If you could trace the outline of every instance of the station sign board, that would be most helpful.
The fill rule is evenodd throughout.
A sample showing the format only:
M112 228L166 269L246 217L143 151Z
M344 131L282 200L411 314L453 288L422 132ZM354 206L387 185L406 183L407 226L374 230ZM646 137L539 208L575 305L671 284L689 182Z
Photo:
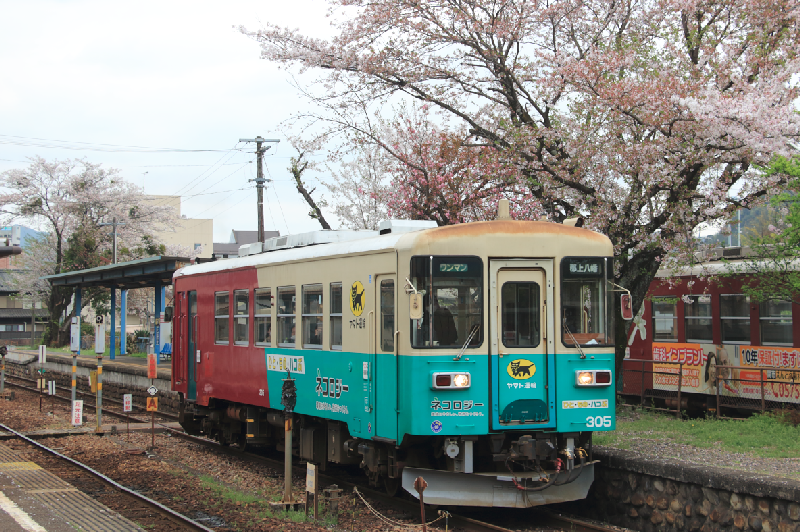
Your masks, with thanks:
M71 417L73 426L78 426L82 425L83 404L83 400L74 400L72 407L72 415Z
M157 379L157 364L156 355L151 353L147 355L148 379Z
M149 412L154 412L158 411L158 398L156 397L147 397L146 400L146 410Z

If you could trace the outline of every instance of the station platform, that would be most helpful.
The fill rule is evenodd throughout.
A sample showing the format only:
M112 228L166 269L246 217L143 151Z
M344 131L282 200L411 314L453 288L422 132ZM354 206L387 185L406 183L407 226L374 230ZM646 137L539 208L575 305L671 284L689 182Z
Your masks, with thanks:
M116 354L114 359L112 360L107 352L102 359L104 367L108 367L119 364L147 369L147 361L146 357ZM9 346L6 358L8 362L12 362L25 364L38 361L38 352L34 350L24 349L17 348L13 346ZM97 360L97 356L92 350L84 350L77 356L79 365L87 364L96 365ZM47 355L48 361L52 358L62 361L71 361L72 355L58 351L48 350ZM166 371L171 371L171 359L169 355L161 355L158 367L159 372Z
M32 462L23 459L9 447L0 444L0 530L7 532L74 532L78 530L96 532L112 530L116 532L142 531L137 525L101 504L68 483Z

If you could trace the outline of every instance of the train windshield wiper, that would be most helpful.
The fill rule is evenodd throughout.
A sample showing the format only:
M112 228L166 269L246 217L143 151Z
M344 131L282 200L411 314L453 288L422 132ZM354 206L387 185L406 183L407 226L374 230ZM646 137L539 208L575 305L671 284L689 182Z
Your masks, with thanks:
M481 324L474 324L469 335L456 358L453 359L458 362L462 357L467 347L479 329Z
M585 353L583 351L568 327L566 322L566 318L564 318L563 321L563 325L566 331L569 335L573 342L573 343L578 350L580 354L580 359L585 359L586 357Z

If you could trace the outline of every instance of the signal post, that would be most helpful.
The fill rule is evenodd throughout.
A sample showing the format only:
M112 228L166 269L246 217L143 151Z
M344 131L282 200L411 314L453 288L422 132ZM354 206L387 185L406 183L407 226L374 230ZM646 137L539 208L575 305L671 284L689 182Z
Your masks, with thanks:
M146 410L151 413L151 450L156 448L154 439L155 435L154 424L155 414L158 409L158 399L156 395L158 391L154 384L154 382L157 377L157 360L155 354L148 354L148 377L151 381L151 386L147 389L150 396L146 398Z
M5 386L5 358L7 354L7 347L4 345L0 347L0 397L6 397Z
M103 322L103 316L99 315L96 318L95 351L97 357L97 367L96 384L97 388L96 417L96 432L101 432L102 428L102 361L105 348L105 328Z

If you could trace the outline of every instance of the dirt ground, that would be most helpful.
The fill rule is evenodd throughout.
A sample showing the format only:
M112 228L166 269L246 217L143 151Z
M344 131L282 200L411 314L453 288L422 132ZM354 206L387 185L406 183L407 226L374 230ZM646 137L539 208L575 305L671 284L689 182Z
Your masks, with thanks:
M343 530L351 531L416 530L409 526L399 526L384 522L370 512L360 500L355 500L352 491L344 490L337 516L323 514L318 521L306 520L304 512L281 513L270 510L269 502L280 500L283 492L283 471L276 471L261 464L217 453L213 449L164 434L155 434L155 452L143 454L128 454L125 449L145 450L151 446L150 432L125 434L125 422L104 415L103 424L116 423L119 433L105 436L85 435L38 440L44 444L101 472L118 482L219 531L255 531L298 530L302 531ZM0 423L22 432L47 429L58 430L71 428L68 403L44 399L42 413L39 412L39 395L9 387L16 392L14 401L0 400ZM418 517L387 508L379 502L370 501L383 515L398 523L417 524ZM304 494L305 478L294 475L293 494ZM94 428L96 421L94 412L84 409L84 427Z

